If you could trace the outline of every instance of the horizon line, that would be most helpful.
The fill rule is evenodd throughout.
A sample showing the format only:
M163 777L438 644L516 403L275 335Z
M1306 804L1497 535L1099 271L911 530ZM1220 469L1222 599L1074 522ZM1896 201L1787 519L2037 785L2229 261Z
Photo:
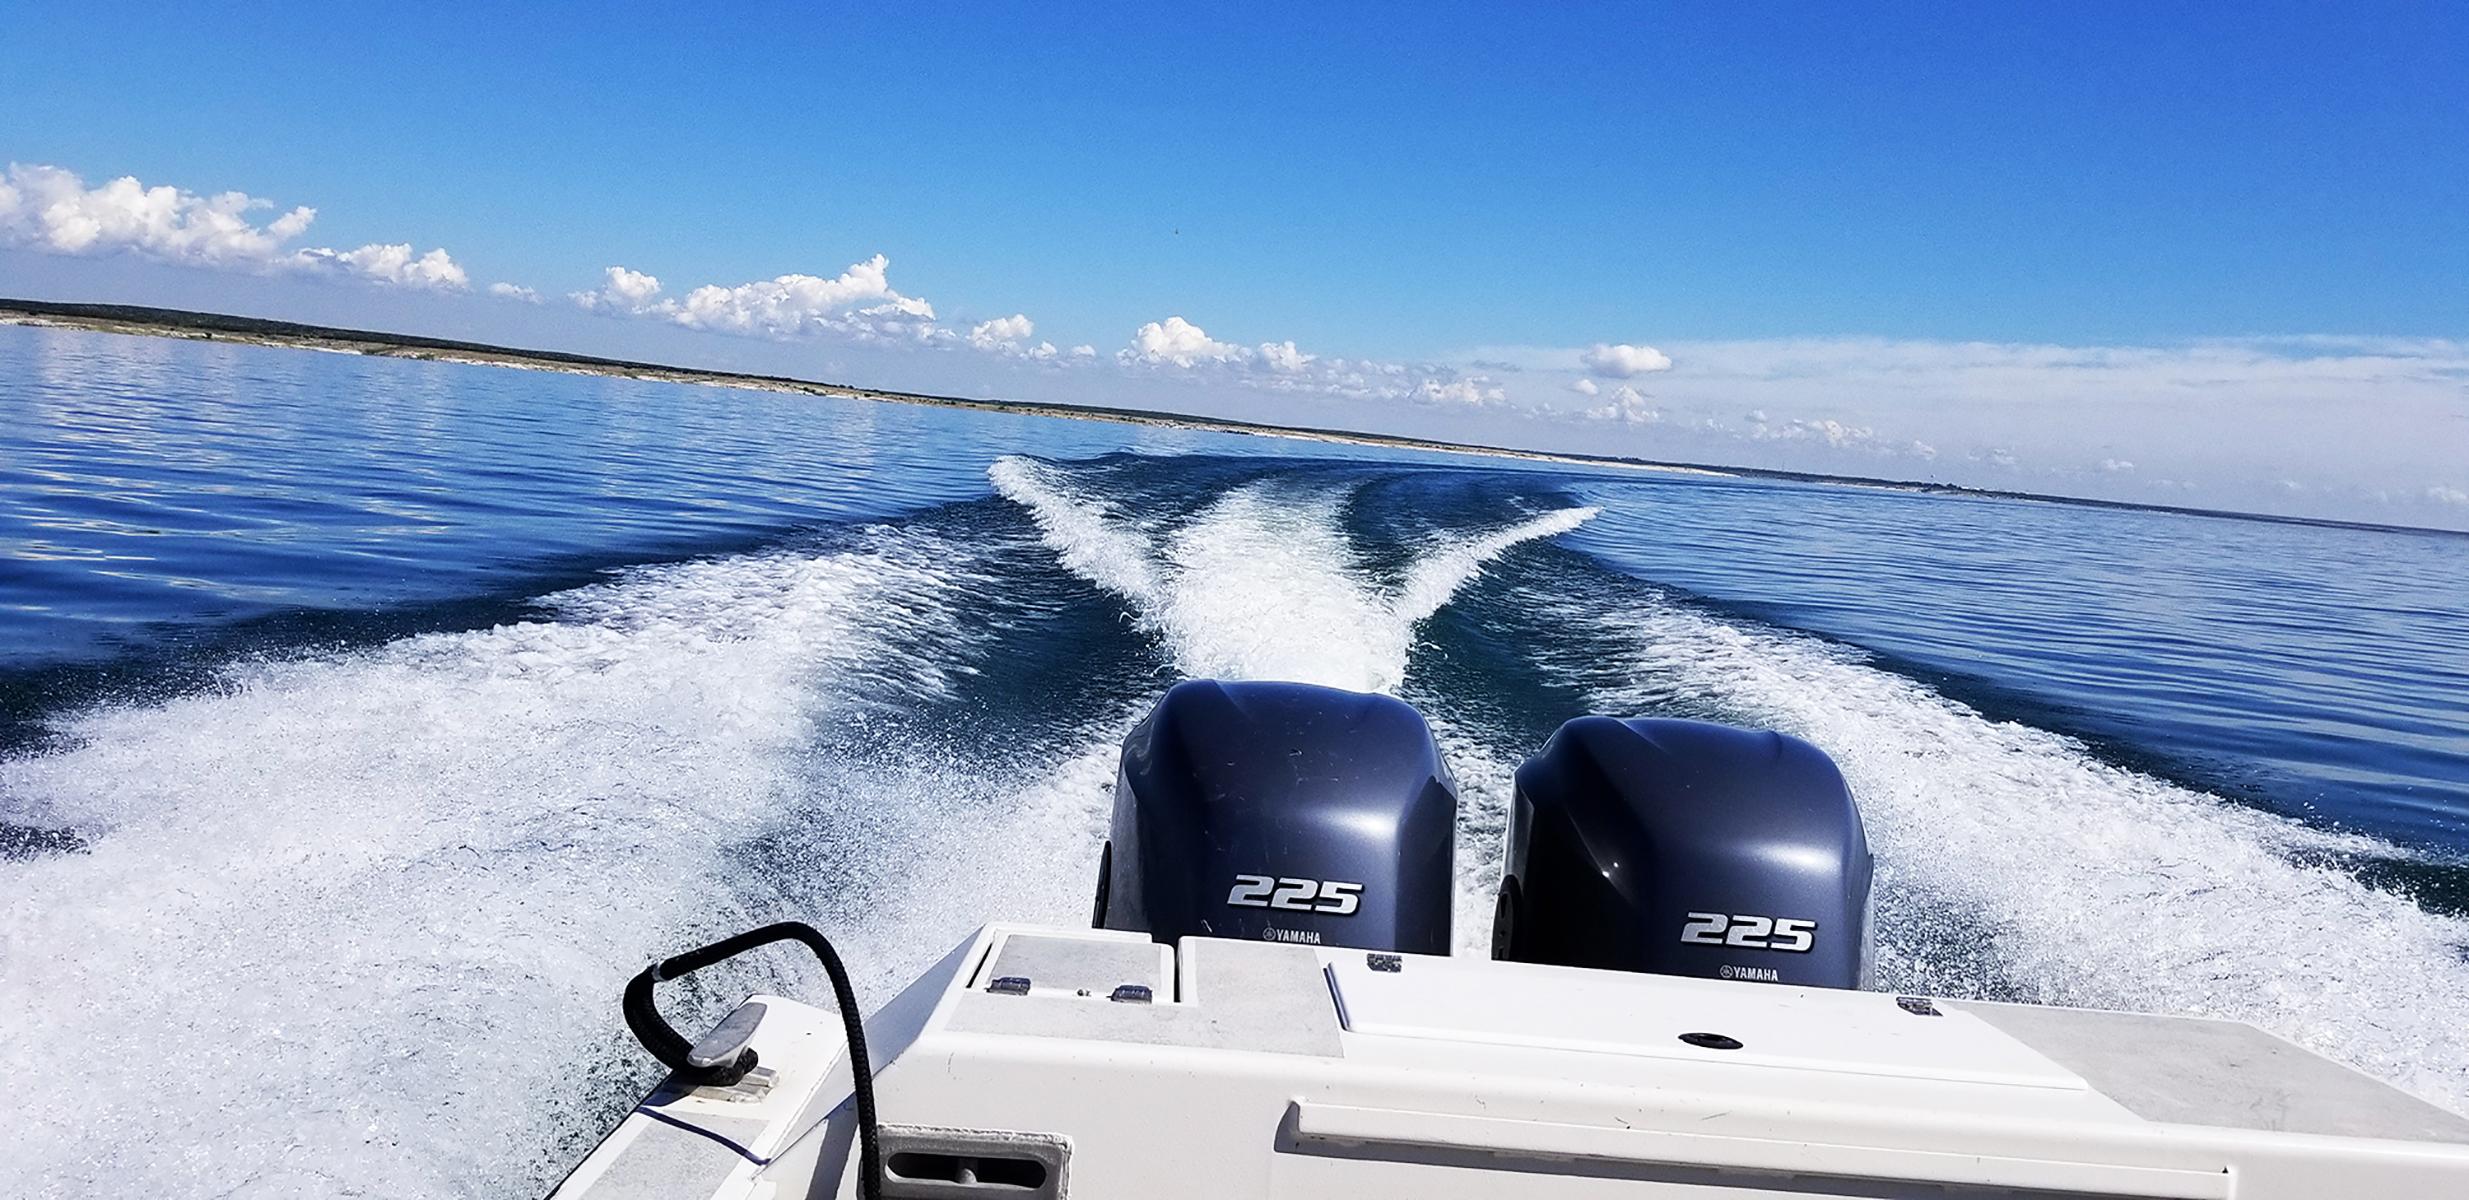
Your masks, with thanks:
M2377 532L2469 537L2469 530L2072 496L1938 482L1535 449L1358 430L1294 425L1148 409L901 391L788 376L685 366L214 312L125 304L0 298L0 324L258 345L272 348L333 350L375 357L391 357L712 386L730 386L1058 418L1163 425L1209 431L1609 468L1658 471L1852 487ZM402 355L393 350L436 352Z

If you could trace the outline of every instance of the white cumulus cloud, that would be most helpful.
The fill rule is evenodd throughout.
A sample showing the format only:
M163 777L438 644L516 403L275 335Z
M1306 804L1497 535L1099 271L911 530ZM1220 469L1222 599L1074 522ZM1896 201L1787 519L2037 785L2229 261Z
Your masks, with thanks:
M409 243L367 245L351 251L305 250L300 252L305 261L327 263L347 273L390 284L446 290L462 290L468 287L468 274L441 248L418 254Z
M2456 506L2469 506L2469 490L2436 484L2427 488L2425 494L2428 499L2441 504Z
M1673 360L1652 346L1597 343L1580 354L1583 365L1594 375L1607 378L1630 378L1638 375L1669 370Z
M1598 407L1587 409L1584 414L1589 419L1611 421L1634 425L1659 424L1664 415L1641 393L1632 386L1620 385L1613 393L1608 402Z
M1745 435L1752 441L1805 442L1821 443L1832 449L1848 449L1893 456L1908 456L1932 461L1939 454L1935 447L1924 441L1900 439L1881 434L1872 427L1852 424L1832 417L1770 419L1762 409L1744 416ZM2011 455L2000 458L2005 452L1991 452L1990 460L1998 465L2012 465Z
M501 281L490 284L487 290L488 294L495 297L537 304L540 300L538 292L529 287Z
M146 187L133 177L122 177L89 189L77 174L58 167L10 163L0 187L0 229L13 243L70 255L130 250L164 260L199 265L257 265L287 256L284 244L303 235L317 213L312 207L295 207L260 227L247 214L272 208L272 203L235 191L206 196L167 186Z
M1163 322L1148 322L1135 331L1131 346L1117 356L1124 361L1171 365L1188 368L1203 362L1235 362L1247 359L1251 352L1243 347L1211 338L1204 330L1180 316L1169 316Z
M935 324L935 308L924 299L900 293L888 283L888 257L878 254L828 278L798 272L732 286L702 285L680 298L666 297L658 277L620 266L606 268L601 288L569 294L572 301L591 311L656 319L693 329L785 340L815 334L836 335L862 341L932 343L952 341L955 335Z
M273 203L234 190L205 196L167 185L147 186L128 176L90 187L76 173L54 166L10 163L0 178L0 243L65 255L133 254L172 264L261 272L328 272L402 287L455 291L468 289L468 274L441 248L419 253L408 243L374 243L351 250L289 246L304 235L317 214L311 206L296 206L259 225L253 214L274 210Z
M656 276L619 266L610 266L603 271L605 281L601 289L570 293L569 298L582 307L596 311L636 315L671 312L655 300L663 289Z
M1425 378L1415 382L1405 393L1406 398L1428 403L1448 405L1482 406L1502 399L1501 390L1482 377L1460 377L1448 379Z
M2115 458L2105 458L2099 462L2098 467L2104 473L2117 474L2134 471L2135 465L2132 461Z
M1024 314L1016 313L1010 316L992 319L975 325L968 334L968 344L979 350L1001 353L1021 353L1028 340L1034 333L1034 323Z
M1490 405L1504 401L1504 390L1491 379L1445 366L1324 357L1306 352L1290 339L1249 345L1219 340L1180 315L1140 325L1128 346L1115 355L1118 364L1127 368L1170 371L1226 381L1261 390L1357 400L1400 400L1441 406Z
M815 331L901 336L929 326L935 314L931 305L922 299L901 294L889 286L887 257L879 254L847 268L834 279L794 273L732 287L705 285L689 293L672 319L685 326L734 332L786 336Z
M1601 390L1600 386L1594 379L1587 377L1580 377L1568 385L1570 391L1589 397L1598 395Z
M1263 343L1260 347L1261 361L1272 370L1290 374L1301 372L1311 363L1316 360L1316 356L1301 352L1292 340L1275 343Z

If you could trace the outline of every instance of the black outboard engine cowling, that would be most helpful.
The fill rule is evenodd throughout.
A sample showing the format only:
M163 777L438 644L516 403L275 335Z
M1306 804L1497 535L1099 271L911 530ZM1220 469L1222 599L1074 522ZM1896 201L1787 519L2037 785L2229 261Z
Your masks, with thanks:
M1869 968L1872 859L1858 812L1838 769L1822 751L1794 737L1695 721L1593 717L1569 721L1516 774L1507 863L1494 930L1495 958L1575 966L1848 988L1865 984Z
M1413 708L1396 699L1300 684L1200 681L1176 684L1124 742L1109 841L1101 861L1095 925L1146 932L1162 943L1197 935L1430 954L1450 952L1456 794L1427 725Z

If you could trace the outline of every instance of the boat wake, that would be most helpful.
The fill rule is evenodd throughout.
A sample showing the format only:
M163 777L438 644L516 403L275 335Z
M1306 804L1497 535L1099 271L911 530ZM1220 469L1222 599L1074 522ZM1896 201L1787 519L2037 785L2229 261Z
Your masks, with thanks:
M631 964L742 920L765 897L736 884L727 859L741 836L808 808L814 767L802 754L816 725L864 726L894 707L945 695L966 653L913 654L916 645L968 646L955 604L970 584L968 551L913 532L883 531L837 552L788 552L648 569L543 601L552 619L408 639L367 652L241 665L204 693L62 718L70 751L0 763L0 792L13 819L78 831L86 849L0 866L0 1005L23 1035L0 1040L16 1116L0 1191L14 1196L113 1190L310 1193L449 1194L519 1190L548 1180L645 1074L607 1016Z
M1859 801L1877 858L1882 985L1920 993L2246 1019L2456 1109L2469 1110L2469 921L2438 914L2326 864L2328 855L2402 853L2372 840L2324 831L2103 762L2074 740L2029 726L1995 721L1908 678L1874 667L1861 652L1795 633L1733 623L1651 592L1605 607L1572 604L1566 595L1530 591L1526 600L1562 621L1594 625L1597 645L1619 648L1580 667L1627 676L1595 687L1595 702L1606 711L1700 715L1787 731L1823 747L1840 764Z
M1375 579L1341 519L1362 480L1272 480L1243 483L1188 515L1107 495L1063 467L1017 457L998 460L989 471L998 491L1030 512L1046 543L1069 570L1134 604L1136 620L1162 642L1178 676L1304 682L1361 691L1397 692L1406 679L1417 629L1509 550L1571 531L1598 514L1592 506L1559 507L1483 529L1417 536L1392 582ZM1428 701L1437 736L1460 786L1464 816L1453 927L1459 952L1487 954L1513 762L1460 732ZM1109 763L1136 710L1090 751ZM1103 836L1104 809L1100 803L1092 836Z
M1025 508L1067 568L1135 604L1140 622L1163 641L1176 669L1186 676L1307 682L1359 691L1394 692L1404 682L1416 629L1497 557L1520 544L1565 534L1596 515L1594 507L1560 507L1494 529L1429 538L1391 585L1372 579L1340 519L1354 492L1350 483L1259 481L1238 486L1181 520L1136 515L1125 501L1078 489L1063 469L1015 456L996 461L989 473L999 492Z
M2328 864L2344 853L2397 854L2119 768L2054 733L1998 722L1830 642L1711 613L1552 543L1595 511L1514 475L1245 460L1001 460L989 472L998 496L884 525L828 531L769 552L629 570L602 584L543 598L537 620L238 664L206 690L50 717L64 748L0 762L0 823L60 837L0 866L0 1007L26 1035L0 1040L16 1112L0 1193L536 1194L639 1093L649 1073L616 1021L614 996L636 964L722 929L793 914L831 924L874 1001L985 919L1085 920L1120 737L1163 688L1180 676L1294 680L1401 694L1427 712L1462 790L1458 948L1483 951L1514 767L1555 723L1588 710L1715 717L1788 729L1835 755L1860 798L1879 857L1882 964L1900 989L2246 1018L2457 1108L2469 1108L2469 927ZM813 993L787 956L714 981L705 1002L754 986Z

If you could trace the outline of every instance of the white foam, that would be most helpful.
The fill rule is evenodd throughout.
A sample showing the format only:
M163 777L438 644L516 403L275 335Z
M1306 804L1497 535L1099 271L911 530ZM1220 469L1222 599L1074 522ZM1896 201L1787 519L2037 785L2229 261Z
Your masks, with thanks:
M1161 639L1181 673L1198 677L1298 681L1364 691L1395 692L1404 681L1416 629L1503 554L1522 543L1566 533L1599 513L1593 506L1554 510L1481 533L1437 533L1407 567L1394 590L1376 584L1342 529L1348 490L1255 484L1234 488L1167 533L1156 520L1136 525L1113 503L1076 486L1069 470L1011 457L995 464L990 474L1000 492L1026 508L1067 569L1133 602L1144 624ZM1495 891L1501 866L1513 766L1436 716L1431 724L1459 785L1460 813L1453 926L1458 953L1488 954ZM1113 741L1101 744L1102 763L1111 768Z
M965 640L943 602L958 575L950 549L910 534L831 554L778 554L653 569L554 599L565 619L410 639L367 652L236 668L218 691L67 719L74 750L0 764L0 798L89 834L90 851L0 865L0 1075L11 1081L11 1153L0 1157L0 1194L537 1194L647 1073L614 1021L617 990L636 963L743 920L731 843L808 805L801 750L819 719L870 720L857 696L936 695L942 667L884 647L900 635Z
M1477 576L1495 558L1523 542L1554 537L1572 531L1600 513L1599 506L1581 506L1553 511L1472 537L1440 541L1413 564L1390 606L1397 618L1411 625L1435 614L1463 586Z
M773 911L867 916L832 924L872 1000L990 917L1073 923L1085 914L1126 711L1056 736L1054 753L1023 764L977 762L911 745L898 723L969 670L987 632L965 616L970 598L999 586L963 550L911 529L832 553L772 554L644 570L550 600L555 619L231 671L221 691L69 719L75 750L0 764L0 813L85 830L91 851L0 865L0 1069L12 1085L12 1153L0 1157L0 1194L535 1194L602 1130L649 1072L614 1020L616 990L636 963ZM1700 704L1802 734L1837 755L1860 793L1880 855L1894 983L1958 993L1976 957L2045 1000L2248 1017L2457 1107L2469 1096L2468 922L2434 916L2337 871L2292 866L2288 851L2362 846L2104 765L2063 737L1994 722L1841 649L1651 600L1616 614L1569 612L1627 649L1637 682L1601 699L1630 712ZM1343 488L1260 484L1232 489L1196 513L1140 514L1064 468L1007 458L989 473L1071 571L1123 597L1183 672L1396 690L1420 625L1513 545L1574 529L1592 509L1564 509L1478 533L1441 533L1385 588L1343 532ZM1462 788L1456 940L1462 952L1486 946L1512 765L1443 717L1433 724ZM842 728L846 755L816 747L823 725ZM1924 924L1957 913L1960 934ZM745 853L754 833L787 839Z
M1427 706L1427 717L1456 782L1459 805L1455 850L1456 881L1452 919L1454 954L1488 959L1498 891L1506 859L1508 822L1514 794L1515 763L1498 755L1444 716L1430 714Z
M1827 750L1841 765L1861 805L1880 868L1882 965L1888 986L1960 995L1984 965L2035 1001L2247 1019L2453 1108L2469 1110L2469 921L2434 914L2334 868L2300 865L2307 851L2391 848L2323 832L2101 762L2073 740L2032 727L1994 721L1907 678L1869 666L1860 653L1804 636L1734 625L1658 597L1608 616L1569 609L1563 620L1590 620L1633 652L1636 684L1598 697L1607 710L1644 713L1701 707L1796 734ZM1948 912L1962 915L1956 928L1929 927Z
M95 710L59 722L75 749L0 764L6 814L86 833L88 851L0 865L0 1009L41 1036L0 1042L0 1065L17 1086L16 1153L0 1163L0 1192L465 1194L538 1191L650 1074L615 1022L613 996L635 963L760 916L859 908L876 919L839 925L874 1000L986 918L1073 922L1085 911L1126 713L1062 738L1051 759L995 765L937 758L901 741L897 723L919 703L943 698L986 634L953 614L970 593L995 586L957 549L918 531L880 531L858 550L761 555L643 570L545 601L555 619L230 670L218 689L162 703ZM1072 570L1128 598L1186 668L1390 689L1402 676L1414 626L1507 547L1585 519L1563 512L1470 539L1438 540L1395 595L1368 584L1337 523L1342 491L1282 496L1242 488L1171 529L1073 493L1045 468L1013 459L994 471ZM880 747L861 732L818 741L818 727L887 722Z
M999 493L1028 509L1050 547L1055 549L1067 569L1105 588L1145 604L1157 602L1166 593L1152 547L1154 522L1141 522L1120 512L1116 503L1071 491L1059 469L1026 458L1006 456L989 465L989 478Z
M1114 503L1076 486L1068 471L1009 457L989 470L999 492L1026 508L1067 569L1132 601L1143 622L1164 644L1181 673L1197 677L1304 682L1368 692L1394 692L1404 680L1416 628L1501 554L1524 542L1563 534L1597 514L1594 508L1560 509L1475 535L1437 534L1391 591L1372 582L1339 519L1350 493L1342 488L1303 489L1258 483L1236 487L1169 532L1130 521Z

